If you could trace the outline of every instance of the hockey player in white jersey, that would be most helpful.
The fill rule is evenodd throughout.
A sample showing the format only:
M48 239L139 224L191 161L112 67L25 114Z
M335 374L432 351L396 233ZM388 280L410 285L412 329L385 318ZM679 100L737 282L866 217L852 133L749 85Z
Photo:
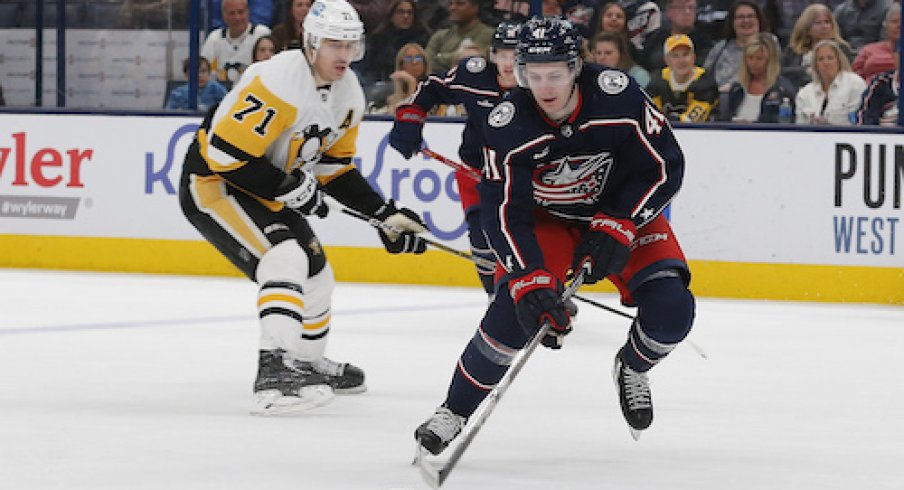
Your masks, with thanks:
M426 230L420 217L408 208L397 209L392 201L386 202L364 179L351 161L356 151L356 139L364 108L363 90L348 65L363 56L363 27L355 10L344 0L316 0L304 22L303 50L286 50L269 60L251 65L218 107L208 113L186 155L180 186L180 204L188 220L228 259L260 286L257 305L261 328L258 374L254 384L254 413L271 414L304 410L329 402L335 393L365 391L364 372L354 365L332 361L323 356L331 324L331 295L334 285L333 272L305 216L325 216L329 210L324 201L324 192L351 208L388 223L400 233L379 231L381 240L390 253L423 253L426 246L415 234Z

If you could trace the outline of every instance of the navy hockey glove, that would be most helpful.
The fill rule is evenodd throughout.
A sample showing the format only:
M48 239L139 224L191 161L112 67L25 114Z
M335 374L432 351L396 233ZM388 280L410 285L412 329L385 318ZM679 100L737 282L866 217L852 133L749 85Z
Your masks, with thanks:
M563 339L572 329L570 318L563 303L560 298L564 288L553 275L544 269L530 269L522 275L510 278L508 282L510 293L515 305L515 311L519 324L529 336L533 336L542 326L544 322L549 322L550 328L547 334L541 341L542 345L555 349L561 348Z
M275 200L283 203L289 208L305 216L315 215L322 218L328 214L329 209L324 199L324 195L316 178L308 171L297 169L286 178L278 190Z
M591 221L589 227L574 252L572 270L578 270L585 261L589 261L590 267L584 278L584 284L593 284L603 279L610 274L618 274L622 272L627 264L630 253L630 246L636 234L636 227L630 219L616 218L598 212Z
M427 231L426 226L421 218L413 211L407 208L397 209L393 200L389 200L386 204L380 207L375 214L375 218L399 232L378 229L380 238L386 250L393 254L406 253L423 254L426 250L426 243L416 234Z
M402 105L396 111L395 121L389 135L389 142L390 146L398 151L404 158L409 159L420 150L423 144L422 131L426 117L426 113L419 107L412 105Z

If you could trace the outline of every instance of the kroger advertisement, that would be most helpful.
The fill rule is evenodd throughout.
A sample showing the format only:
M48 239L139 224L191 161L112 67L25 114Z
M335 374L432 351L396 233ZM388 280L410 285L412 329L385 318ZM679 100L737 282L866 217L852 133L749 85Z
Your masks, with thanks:
M671 206L670 217L689 259L713 261L903 267L902 193L904 189L904 148L893 134L777 132L684 129L677 131L688 161L684 188ZM199 236L182 216L175 196L182 158L200 119L187 117L161 117L0 114L0 234L200 240ZM465 227L451 170L439 162L418 156L408 163L386 144L391 122L366 120L360 129L358 165L365 177L387 198L393 198L422 213L434 235L442 242L461 249L466 248ZM334 212L325 220L312 219L325 244L380 247L375 233L365 224ZM456 159L461 123L429 123L424 134L428 143L438 153Z

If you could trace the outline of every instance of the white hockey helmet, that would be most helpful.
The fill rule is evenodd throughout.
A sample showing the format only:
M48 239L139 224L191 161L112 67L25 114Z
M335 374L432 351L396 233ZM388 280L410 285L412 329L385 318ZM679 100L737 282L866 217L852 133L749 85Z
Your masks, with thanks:
M305 48L314 50L312 55L316 56L316 51L321 45L323 39L329 39L345 41L355 41L359 47L353 61L358 61L364 57L364 27L356 10L345 0L316 0L311 7L303 22Z

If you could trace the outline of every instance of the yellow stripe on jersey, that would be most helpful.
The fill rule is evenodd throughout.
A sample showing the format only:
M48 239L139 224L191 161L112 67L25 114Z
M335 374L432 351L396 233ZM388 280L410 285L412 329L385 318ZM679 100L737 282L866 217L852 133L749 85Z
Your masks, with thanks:
M303 323L303 330L318 330L329 324L331 320L331 314L327 314L325 318L319 322L307 323L308 322Z
M240 91L235 102L230 108L227 116L213 122L212 133L242 151L254 157L262 157L267 147L276 140L284 130L293 124L297 116L297 109L274 94L264 85L258 75Z
M350 158L354 156L356 152L356 142L359 128L359 124L356 125L348 129L336 143L326 150L325 154L331 157L340 158Z
M296 306L301 309L305 308L302 300L297 297L289 295L283 294L268 294L270 295L261 296L258 301L258 307L260 307L264 304L272 301L275 302L285 302L290 303Z
M213 158L208 155L208 150L210 147L207 135L207 130L203 128L198 130L199 151L202 157L211 171L218 172L227 172L239 168L248 162L242 161L235 161L230 164L223 165L219 163ZM221 154L223 153L214 148L213 150Z
M224 179L219 176L204 176L192 175L191 192L198 208L209 215L241 244L259 257L263 255L271 246L251 219L238 204L233 197L226 193Z
M343 175L348 172L356 168L355 164L350 163L341 167L337 170L331 172L327 174L322 174L318 171L316 174L316 178L317 178L321 185L326 185L332 181Z

